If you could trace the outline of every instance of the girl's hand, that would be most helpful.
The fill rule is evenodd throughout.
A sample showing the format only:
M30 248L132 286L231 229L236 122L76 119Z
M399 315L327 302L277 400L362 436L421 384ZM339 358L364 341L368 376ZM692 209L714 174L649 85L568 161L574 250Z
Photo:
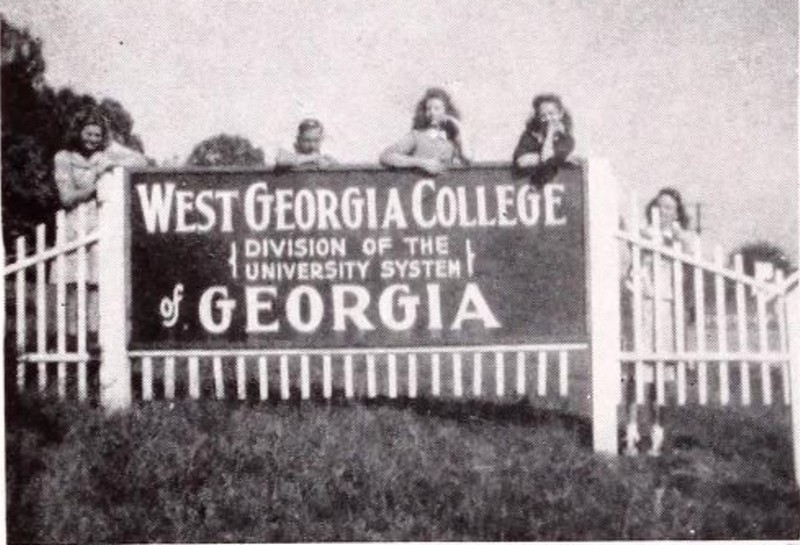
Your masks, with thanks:
M90 160L91 163L97 171L99 173L103 173L117 166L115 162L108 157L105 153L99 152L93 155Z
M422 159L418 166L423 170L429 174L433 175L437 175L446 170L445 166L440 160L436 159Z
M557 134L562 133L562 135L565 131L563 123L559 120L560 121L552 121L547 124L546 134L546 138L553 139Z
M453 131L456 137L461 133L462 126L460 120L453 116L449 115L445 115L443 119L443 126L449 125L453 127Z

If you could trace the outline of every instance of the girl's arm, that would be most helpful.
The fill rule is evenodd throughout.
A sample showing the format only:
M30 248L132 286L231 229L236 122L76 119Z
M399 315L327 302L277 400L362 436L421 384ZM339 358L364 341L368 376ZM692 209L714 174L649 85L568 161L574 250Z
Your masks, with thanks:
M539 143L530 132L526 129L521 136L515 149L513 156L514 165L519 169L530 169L538 166L541 162L541 157L538 151L539 147Z
M400 168L419 167L419 163L418 158L412 155L415 148L415 141L413 133L409 133L399 141L385 149L380 156L380 161L382 165L390 167Z
M468 165L472 162L474 155L474 150L471 145L472 142L468 134L465 133L462 123L456 118L448 115L449 122L453 124L456 129L453 141L456 153L455 155L462 165Z
M77 204L91 200L95 197L96 189L96 180L102 173L97 166L93 166L90 170L84 173L80 184L76 184L73 178L73 169L68 157L63 151L56 154L54 161L54 176L55 182L58 192L59 199L63 208L68 209L74 208Z
M431 174L437 174L445 169L443 164L436 159L417 157L413 155L416 145L413 133L409 133L402 139L396 143L388 147L380 156L380 163L386 167L399 168L420 168Z
M148 162L145 155L137 151L115 141L112 141L103 153L113 162L118 166L137 167L146 167Z
M275 164L276 168L291 168L297 166L299 162L297 154L279 147L276 157Z

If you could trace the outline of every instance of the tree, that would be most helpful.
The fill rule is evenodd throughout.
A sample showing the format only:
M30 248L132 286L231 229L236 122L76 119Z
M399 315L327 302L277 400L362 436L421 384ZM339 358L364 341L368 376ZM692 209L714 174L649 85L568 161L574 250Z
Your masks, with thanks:
M99 104L98 109L108 120L110 129L117 137L122 144L143 153L144 149L141 140L138 135L132 133L133 125L133 120L131 116L118 101L108 98L104 98Z
M45 147L40 144L38 132L45 117L42 101L40 100L45 64L42 54L41 41L32 37L27 29L16 28L0 16L1 31L0 35L2 64L0 68L0 80L3 86L0 113L3 119L2 132L2 152L4 236L7 248L14 248L10 243L17 236L29 233L35 224L44 221L48 209L52 208L54 196L52 184L49 180L52 169L47 160Z
M254 147L246 138L235 135L228 135L223 133L207 139L196 145L186 162L190 166L261 166L265 165L263 149Z
M742 255L744 273L753 276L756 262L768 262L773 264L777 270L782 270L786 275L794 269L794 268L785 251L778 246L768 241L757 241L744 244L730 254L731 263L737 253Z
M56 152L62 148L72 119L79 110L89 107L96 107L109 119L109 124L123 144L143 152L140 138L132 133L133 118L118 101L106 98L99 102L89 94L77 94L71 88L54 89L47 85L44 78L46 65L43 57L41 40L32 36L27 29L18 28L0 16L2 52L0 74L2 85L2 102L0 108L2 119L2 188L4 227L3 234L6 247L13 251L15 238L22 235L30 235L37 224L46 223L51 228L59 203L52 176L53 158Z

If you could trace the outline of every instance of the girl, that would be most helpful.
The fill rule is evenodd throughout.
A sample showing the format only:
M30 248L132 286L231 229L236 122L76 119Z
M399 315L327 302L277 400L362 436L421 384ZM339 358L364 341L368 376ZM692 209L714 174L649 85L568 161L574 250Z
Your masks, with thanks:
M672 353L684 347L675 347L675 328L678 320L684 320L684 316L677 316L675 312L675 290L684 286L675 286L672 260L665 257L658 261L660 280L658 294L655 288L656 261L652 252L644 250L642 254L641 277L642 303L641 346L635 348L638 352ZM641 231L641 236L665 247L689 253L693 240L692 234L688 229L689 220L680 194L675 188L662 188L648 204L645 210L648 226ZM660 454L664 433L659 411L655 404L655 374L653 366L649 365L645 368L644 380L649 386L648 410L651 414L652 428L651 434L652 444L650 451L651 456ZM636 405L633 401L634 380L629 380L628 398L631 402L627 438L627 453L632 454L639 439ZM675 367L669 366L665 370L665 381L675 381ZM628 289L633 289L633 279L629 274ZM656 332L656 311L658 315L659 328Z
M67 136L65 149L56 153L54 160L54 178L61 206L66 209L65 224L65 240L70 241L78 238L78 204L87 203L85 233L90 233L98 229L98 209L96 199L97 183L104 174L117 166L145 166L148 162L143 155L118 145L109 146L109 129L104 117L95 110L83 110L74 116L70 131ZM89 247L86 274L88 305L88 329L96 332L99 318L97 314L97 294L98 268L97 244ZM67 292L68 333L75 335L77 328L77 254L66 255L64 277L69 288ZM53 267L50 280L56 283L58 276Z
M572 122L570 114L564 107L559 96L551 94L537 95L533 100L533 113L526 125L513 155L513 165L516 175L552 175L574 150L575 144L572 134Z
M459 113L448 93L441 88L432 88L427 90L417 105L411 132L398 142L386 149L380 156L380 161L384 166L396 168L419 168L434 176L453 165L465 165L469 162L464 153L464 137Z

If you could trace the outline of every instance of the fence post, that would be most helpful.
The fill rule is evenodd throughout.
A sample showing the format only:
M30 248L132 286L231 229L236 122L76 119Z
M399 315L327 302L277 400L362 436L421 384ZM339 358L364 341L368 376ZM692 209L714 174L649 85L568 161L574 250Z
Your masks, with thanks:
M100 376L100 403L110 413L131 406L131 370L127 352L127 332L126 277L123 265L126 261L125 244L124 169L118 167L100 179L98 187L99 217L98 223L101 234L98 247L99 307L99 340L101 351Z
M607 161L593 158L587 165L588 234L589 282L589 318L591 353L591 380L593 447L595 451L614 455L618 454L618 406L620 399L620 379L621 375L620 352L620 284L618 243L615 234L619 226L618 186Z
M794 285L786 295L787 313L787 327L790 362L790 380L792 436L796 487L800 488L800 285Z

